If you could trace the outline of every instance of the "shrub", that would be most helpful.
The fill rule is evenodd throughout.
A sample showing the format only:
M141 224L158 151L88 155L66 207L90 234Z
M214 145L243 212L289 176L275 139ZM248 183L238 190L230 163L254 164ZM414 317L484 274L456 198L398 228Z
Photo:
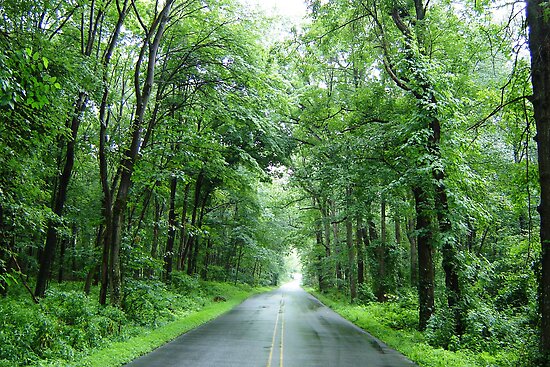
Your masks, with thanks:
M131 320L140 325L156 326L161 322L172 317L171 309L171 305L174 297L168 292L165 283L154 281L129 280L126 285L122 305L126 314Z
M379 322L395 330L415 330L418 324L418 314L416 310L403 307L398 303L386 303L372 303L366 307L376 316Z
M173 272L171 279L171 288L175 290L178 293L183 295L190 294L198 294L202 292L201 287L199 279L196 277L190 276L183 272Z
M227 277L227 273L224 267L215 265L210 265L208 268L208 274L207 272L208 278L209 280L224 281Z
M59 341L79 351L98 346L102 343L103 339L116 335L120 332L120 326L124 323L126 319L122 311L109 306L105 307L99 305L97 301L89 299L86 295L81 292L75 291L67 291L49 290L46 297L42 302L44 309L58 320L61 329L58 337Z
M458 341L454 333L454 318L451 311L447 308L443 307L438 309L437 312L432 315L429 320L424 334L427 342L432 346L448 349L450 345L454 345L456 348Z
M376 301L376 298L370 286L366 284L362 283L364 284L358 284L357 289L357 297L358 303L367 304Z

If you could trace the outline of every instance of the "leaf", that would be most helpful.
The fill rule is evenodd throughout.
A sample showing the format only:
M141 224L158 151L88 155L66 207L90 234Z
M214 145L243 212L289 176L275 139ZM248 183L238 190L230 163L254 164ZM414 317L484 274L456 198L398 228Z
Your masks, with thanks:
M49 65L49 60L45 57L42 58L42 59L44 67L45 68L47 69Z

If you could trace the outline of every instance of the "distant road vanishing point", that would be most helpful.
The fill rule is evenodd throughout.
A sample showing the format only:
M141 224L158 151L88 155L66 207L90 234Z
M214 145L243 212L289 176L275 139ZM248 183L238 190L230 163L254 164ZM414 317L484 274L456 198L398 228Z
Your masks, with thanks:
M224 315L181 336L150 353L129 363L126 367L280 367L407 367L416 366L415 364L356 326L341 317L303 290L295 283L289 283L274 291L254 296Z

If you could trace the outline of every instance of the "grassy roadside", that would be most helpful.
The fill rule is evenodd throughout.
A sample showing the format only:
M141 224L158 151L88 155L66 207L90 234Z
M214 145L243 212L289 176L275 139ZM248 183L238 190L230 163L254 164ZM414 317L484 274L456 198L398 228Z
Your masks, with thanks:
M87 356L76 364L55 364L52 366L67 367L77 366L96 367L113 367L120 366L132 360L149 352L184 333L211 320L228 311L239 304L247 298L254 294L269 290L268 288L254 288L246 289L225 285L227 298L224 302L212 302L200 310L180 318L159 328L152 330L146 334L133 337L128 340L120 342L116 342Z
M515 366L517 362L517 356L504 351L494 356L488 353L476 353L466 349L451 351L433 347L428 344L423 334L414 329L416 310L399 309L397 305L372 303L368 305L351 305L347 301L331 295L328 296L309 289L308 291L326 305L345 318L382 341L390 347L397 350L422 367L502 367Z
M81 290L83 285L79 282L58 284L52 284L46 297L38 304L33 303L23 289L12 287L9 297L0 297L0 367L117 367L145 354L184 333L228 311L252 295L270 290L270 288L255 288L245 284L231 284L219 282L207 282L181 274L174 274L171 284L167 285L161 282L144 280L127 282L122 308L100 305L97 299L97 289L92 289L92 295L86 296Z

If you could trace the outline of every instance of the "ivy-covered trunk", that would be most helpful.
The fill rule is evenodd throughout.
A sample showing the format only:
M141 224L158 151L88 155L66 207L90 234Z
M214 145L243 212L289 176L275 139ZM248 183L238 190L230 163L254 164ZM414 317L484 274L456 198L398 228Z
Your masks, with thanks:
M173 252L175 239L176 229L176 223L175 204L177 185L177 177L173 176L170 180L170 195L169 202L168 225L168 236L167 240L165 253L164 258L164 263L165 277L166 281L170 281L172 271L173 263Z
M363 237L365 233L362 220L361 215L357 215L356 232L357 269L357 281L359 285L365 284L365 252L364 241Z
M426 189L422 187L415 187L413 190L415 201L417 239L418 259L418 284L419 306L419 329L424 331L430 318L435 310L435 298L434 294L435 284L435 278L433 258L433 230L434 228L432 214L432 204Z
M527 0L527 20L529 27L529 43L531 55L531 76L533 87L533 95L532 100L537 131L536 138L538 149L540 191L540 204L538 208L541 222L540 228L541 250L541 271L539 289L539 297L541 316L541 351L545 360L542 365L550 365L550 16L547 1L539 0Z
M346 240L348 256L348 276L350 291L350 295L352 303L357 297L357 280L355 266L356 265L355 260L356 257L355 252L353 237L353 231L352 216L348 215L345 222L346 226Z
M450 216L446 188L444 182L446 178L440 147L441 129L441 123L439 117L438 101L435 95L434 84L429 75L430 64L427 60L425 35L426 31L426 16L427 4L422 0L414 0L414 17L416 21L408 23L403 15L403 11L396 6L392 10L391 16L396 27L402 34L405 40L405 52L408 68L405 72L406 77L400 79L394 70L391 74L393 80L403 89L412 93L416 100L416 106L418 113L416 120L418 131L426 131L427 139L424 145L418 145L426 157L424 167L420 167L419 175L424 171L430 171L432 184L424 183L423 187L414 188L417 207L417 230L424 232L438 231L440 236L448 304L455 314L455 333L462 334L460 300L461 296L459 286L457 251L455 242L452 237ZM429 271L433 272L433 264L427 269L428 264L423 262L433 261L432 254L436 244L436 237L431 234L420 234L418 236L419 286L421 300L428 295L421 295L424 290L434 286L432 281L423 278ZM429 304L420 305L420 329L425 328L429 311L433 313L433 305ZM424 222L430 225L433 220L426 211L428 207L435 209L438 225L437 229L431 226L423 227ZM418 209L419 199L421 208L422 214ZM389 64L386 68L391 71ZM429 244L425 243L429 239Z
M200 171L197 178L195 185L194 196L193 209L191 217L191 227L194 232L189 234L186 246L183 257L184 257L184 262L186 257L187 261L187 269L186 271L188 275L193 275L193 259L195 248L197 245L197 235L195 229L196 229L197 217L198 212L200 203L200 197L201 191L203 187L204 177L204 172Z
M387 294L386 283L386 271L387 273L386 264L387 235L386 216L386 203L385 199L382 199L380 209L380 241L376 245L375 251L377 262L377 280L376 295L378 302L385 302L387 299L386 292Z
M410 284L415 287L418 283L418 261L417 240L417 236L415 232L415 228L416 226L414 218L410 217L411 218L407 218L406 227L406 233L410 246L409 256L410 280Z

